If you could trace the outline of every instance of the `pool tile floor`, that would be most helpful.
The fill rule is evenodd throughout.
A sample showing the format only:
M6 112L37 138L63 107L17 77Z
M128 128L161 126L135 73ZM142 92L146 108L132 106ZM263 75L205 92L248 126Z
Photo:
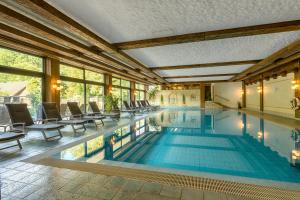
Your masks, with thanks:
M173 199L180 200L225 200L244 199L242 198L224 194L181 187L176 187L157 183L131 179L115 176L108 176L80 171L34 164L22 162L15 163L6 165L1 167L1 200L20 200L18 199L30 200L85 200L169 200Z

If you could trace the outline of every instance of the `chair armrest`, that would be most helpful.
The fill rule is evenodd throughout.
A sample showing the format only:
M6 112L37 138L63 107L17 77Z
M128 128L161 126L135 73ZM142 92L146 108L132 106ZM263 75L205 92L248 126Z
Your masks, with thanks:
M70 119L71 118L72 119L77 118L78 120L78 118L82 119L83 115L79 114L77 115L71 115Z
M16 129L15 126L22 126L22 131L25 131L25 123L14 123L10 124L9 128L10 126L10 131L18 130L20 129Z
M83 115L89 116L93 116L97 113L86 113Z
M6 132L7 128L11 126L8 124L1 124L0 127L1 127L5 130L3 131Z
M55 121L55 123L58 123L58 118L49 118L42 120L46 122L46 123Z
M86 113L87 116L102 115L102 113L100 112L94 112L92 113Z

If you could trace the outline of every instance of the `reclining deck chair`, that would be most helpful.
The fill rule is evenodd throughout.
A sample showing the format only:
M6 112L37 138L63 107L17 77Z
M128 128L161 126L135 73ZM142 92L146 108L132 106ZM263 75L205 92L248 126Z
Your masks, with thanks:
M140 110L144 112L149 111L149 108L143 106L141 102L142 101L137 101L137 104L140 109Z
M22 144L21 146L20 139L21 139L25 137L25 134L21 131L15 131L12 129L8 131L6 130L7 126L3 126L4 128L4 132L1 132L0 135L0 143L6 143L14 141L17 141L17 144L4 147L0 149L1 150L7 149L10 148L17 146L21 149L22 149Z
M12 125L10 126L14 129L19 129L21 126L22 130L26 133L30 131L38 131L42 132L43 136L46 141L49 141L50 139L57 138L57 139L63 137L61 133L60 129L64 128L64 126L59 124L38 124L34 122L31 116L27 107L27 104L6 104L7 109L11 120ZM58 134L53 136L47 137L46 132L47 131L58 131Z
M120 118L120 114L118 113L102 113L99 108L96 102L94 101L90 102L89 103L90 107L92 111L92 114L97 115L95 116L99 115L104 117L108 117L112 119L118 120Z
M67 104L73 118L76 119L81 119L89 121L93 121L93 122L95 125L95 127L98 127L99 123L98 125L97 120L100 120L102 125L104 125L103 119L106 117L98 115L92 114L93 115L87 114L83 114L79 107L77 102L67 102Z
M122 110L122 112L126 112L130 114L131 115L136 115L134 114L138 111L137 110L129 106L128 102L127 101L123 101L123 103L125 107L126 108Z
M145 103L149 106L153 108L155 110L159 109L160 107L161 106L151 105L148 100L145 100Z
M86 131L85 122L86 124L88 120L73 119L63 120L59 112L55 102L44 102L46 103L42 103L43 112L46 118L45 120L46 120L49 122L56 122L57 124L70 125L71 125L72 129L75 134L78 130L82 130L83 128L83 132Z
M137 112L141 112L142 110L143 109L137 106L135 101L131 101L130 105L131 103L131 108L136 110Z

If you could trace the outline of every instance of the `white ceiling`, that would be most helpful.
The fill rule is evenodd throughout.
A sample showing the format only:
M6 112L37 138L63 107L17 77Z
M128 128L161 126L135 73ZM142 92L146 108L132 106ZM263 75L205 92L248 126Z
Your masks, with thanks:
M208 41L161 46L138 49L134 49L126 51L129 55L131 55L150 67L169 66L178 65L193 64L217 62L222 62L244 60L262 59L276 51L284 47L296 39L300 38L300 31L296 31L292 32L288 32L254 36L241 37Z
M51 4L94 32L104 38L113 43L190 33L270 23L300 19L300 0L125 0L91 0L87 1L77 0L58 0L46 0ZM293 41L300 38L300 31L225 39L181 44L138 49L127 50L126 53L150 67L181 65L244 60L263 59L278 50L284 47ZM163 76L188 75L194 75L218 73L231 73L240 72L252 65L245 65L243 66L208 68L196 68L189 70L171 70L158 72ZM188 79L168 79L168 81L197 81ZM212 77L211 80L217 80L225 77ZM208 78L201 78L202 81ZM195 79L200 81L200 77Z
M166 79L167 81L172 82L188 82L201 81L205 81L220 80L230 80L228 79L232 78L232 76L220 76L216 77L206 77L192 78L188 78L174 79L170 78L172 79Z
M119 42L142 39L188 33L205 31L229 28L292 20L300 19L300 0L90 0L86 1L80 0L46 0L51 4L60 9L84 25L89 27L100 35L106 38L111 42Z
M234 65L236 66L231 66L213 67L197 68L185 69L167 70L163 70L157 72L162 76L179 76L196 75L216 74L237 73L238 73L246 69L252 65Z

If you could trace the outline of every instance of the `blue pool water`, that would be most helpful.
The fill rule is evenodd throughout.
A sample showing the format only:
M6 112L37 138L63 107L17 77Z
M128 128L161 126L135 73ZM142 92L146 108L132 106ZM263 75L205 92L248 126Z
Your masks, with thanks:
M140 164L157 167L198 172L203 172L240 177L254 178L263 180L280 181L300 184L300 169L291 165L291 153L296 150L300 150L300 133L295 130L274 124L274 123L249 115L230 110L184 110L172 109L162 111L139 120L132 124L120 128L114 131L114 133L98 137L67 149L54 155L57 159L80 161L96 163L102 160L109 160Z

